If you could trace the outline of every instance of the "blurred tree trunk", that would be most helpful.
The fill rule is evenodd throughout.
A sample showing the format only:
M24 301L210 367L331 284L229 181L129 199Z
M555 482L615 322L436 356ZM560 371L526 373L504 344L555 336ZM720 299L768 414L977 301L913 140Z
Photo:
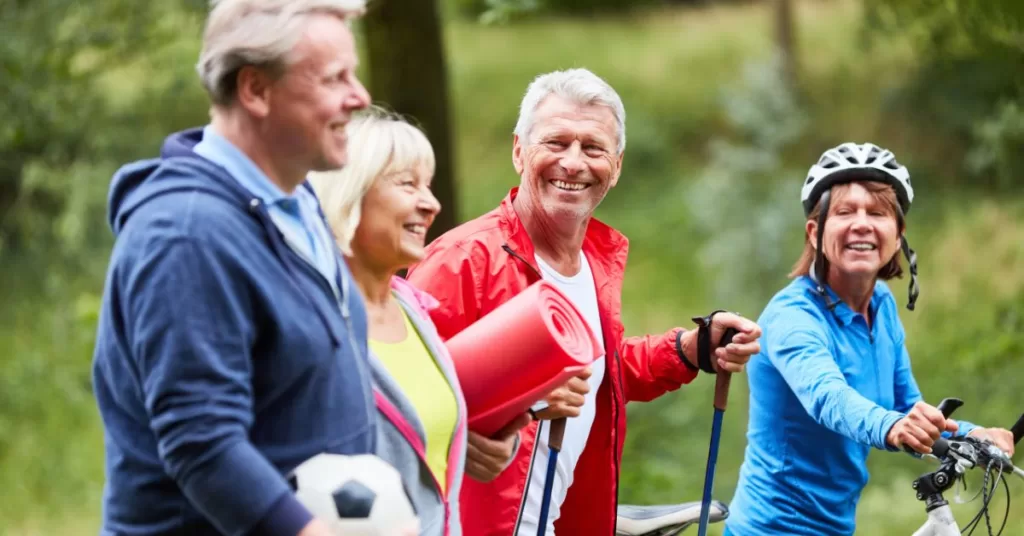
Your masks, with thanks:
M378 0L371 3L365 18L369 65L369 84L373 100L416 120L426 133L436 155L437 167L431 188L443 207L430 230L429 241L458 223L456 184L454 173L452 133L449 107L447 71L442 28L437 0Z
M774 0L774 20L776 45L782 57L784 72L786 78L791 88L796 88L797 83L798 67L797 54L795 38L795 24L793 0Z
M14 239L14 225L11 219L21 188L21 162L16 161L15 156L0 149L0 250Z

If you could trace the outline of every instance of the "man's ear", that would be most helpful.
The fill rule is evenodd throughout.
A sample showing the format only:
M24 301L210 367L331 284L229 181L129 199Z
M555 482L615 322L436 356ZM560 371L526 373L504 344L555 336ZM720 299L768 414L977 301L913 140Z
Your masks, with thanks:
M621 174L622 166L624 155L624 150L615 158L614 163L615 168L610 182L610 187L615 187Z
M514 134L513 141L513 149L512 158L515 169L518 175L522 176L525 166L523 159L523 149L520 137L516 134Z
M240 69L236 76L236 91L239 104L255 117L260 118L266 117L270 110L270 93L273 82L266 72L254 66L245 66Z

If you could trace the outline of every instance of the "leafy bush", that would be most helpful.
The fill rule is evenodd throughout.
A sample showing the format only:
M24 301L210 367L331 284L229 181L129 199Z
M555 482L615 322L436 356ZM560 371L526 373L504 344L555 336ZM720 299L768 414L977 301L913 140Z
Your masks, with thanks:
M764 304L776 290L775 276L786 273L799 251L802 219L798 194L804 169L793 169L783 162L783 153L800 139L809 125L807 115L797 103L785 79L781 57L775 54L767 60L747 64L742 80L724 91L723 104L728 126L740 140L717 138L710 140L708 164L696 180L685 188L683 197L687 200L695 233L713 237L700 249L700 256L709 273L713 273L715 301L751 310Z
M913 81L897 92L893 102L913 121L932 131L940 130L955 139L958 156L968 153L965 170L986 186L999 188L1024 185L1019 166L1011 155L1024 150L1019 109L1024 103L1024 3L1017 0L867 0L865 24L869 38L884 39L894 34L908 37L921 61L915 71Z
M1020 157L1024 150L1024 101L1009 100L1005 102L988 117L977 122L973 129L975 142L967 155L965 164L968 170L977 177L987 177L987 182L997 187L1009 189L1024 182L1024 162Z

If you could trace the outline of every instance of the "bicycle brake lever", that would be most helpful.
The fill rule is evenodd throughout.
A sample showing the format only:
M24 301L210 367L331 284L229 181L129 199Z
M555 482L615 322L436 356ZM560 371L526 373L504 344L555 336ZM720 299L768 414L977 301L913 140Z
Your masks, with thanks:
M1013 464L1008 454L1003 451L997 446L986 439L979 441L975 449L980 455L977 460L979 465L989 465L985 462L995 462L999 464L1002 470L1007 471L1011 470L1016 471L1017 469Z

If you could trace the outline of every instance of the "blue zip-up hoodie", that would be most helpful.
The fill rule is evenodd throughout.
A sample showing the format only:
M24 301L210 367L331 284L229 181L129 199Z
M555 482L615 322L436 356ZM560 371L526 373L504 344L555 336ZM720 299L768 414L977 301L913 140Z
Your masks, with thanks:
M726 526L732 536L790 535L823 536L854 534L857 502L869 476L865 462L871 448L894 451L885 441L890 428L923 398L913 374L895 299L885 283L877 282L870 302L871 326L826 287L831 302L839 302L832 311L827 308L811 277L799 277L773 297L757 322L762 328L762 351L749 361L746 374L749 384L749 417L746 452ZM975 426L960 420L957 435L968 434Z
M191 152L202 130L191 130L167 138L160 158L125 165L114 175L109 194L109 222L117 238L108 270L98 328L93 371L95 393L105 428L106 474L101 535L295 534L312 517L295 499L285 475L303 461L319 453L361 454L375 451L375 412L367 358L365 309L344 262L339 262L338 297L324 277L287 246L262 203L219 167Z

